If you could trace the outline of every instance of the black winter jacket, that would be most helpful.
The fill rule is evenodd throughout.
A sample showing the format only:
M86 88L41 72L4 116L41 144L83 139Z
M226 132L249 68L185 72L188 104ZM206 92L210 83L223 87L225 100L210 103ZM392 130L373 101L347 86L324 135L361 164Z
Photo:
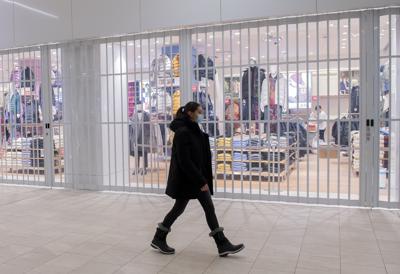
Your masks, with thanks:
M201 187L207 183L209 187L211 194L213 194L213 183L211 161L211 153L208 135L201 130L198 124L187 119L176 119L170 124L170 129L175 132L172 149L172 153L167 185L166 194L172 198L191 199L197 199Z

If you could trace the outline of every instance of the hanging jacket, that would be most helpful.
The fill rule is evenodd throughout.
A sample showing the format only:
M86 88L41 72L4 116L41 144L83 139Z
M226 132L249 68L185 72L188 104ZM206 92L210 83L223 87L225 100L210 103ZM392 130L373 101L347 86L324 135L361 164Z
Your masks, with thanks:
M200 129L198 124L189 120L187 117L183 119L176 119L171 123L170 128L175 134L173 142L171 160L167 184L166 191L167 195L175 199L179 198L184 199L196 199L201 191L200 189L206 184L208 184L211 194L213 194L213 181L212 174L211 153L209 140L209 136Z
M206 78L210 80L214 80L214 76L216 72L214 67L214 63L212 59L208 57L207 60L207 71L206 68L206 60L203 54L199 54L198 57L197 63L195 67L196 68L195 75L195 79L199 81L203 78Z
M35 77L34 73L31 69L30 67L27 67L21 71L21 87L28 87L34 90L35 86Z
M250 95L250 97L259 97L259 91L261 95L261 85L266 77L265 74L265 70L261 68L261 69L256 66L247 69L243 72L241 88L242 99L248 99ZM270 91L270 95L272 93L271 89ZM249 93L249 89L250 87L250 91ZM249 84L250 81L250 86Z
M175 77L179 77L180 75L180 55L178 54L176 54L172 61L172 65L173 75Z
M168 78L172 76L171 66L171 62L170 58L166 55L160 55L158 58L153 60L151 64L151 69L150 76L151 82L152 80L155 84L158 79L159 78Z
M39 121L39 109L38 102L35 100L28 100L23 106L24 110L23 114L25 123L38 123Z
M17 114L20 114L21 112L20 100L20 95L17 91L16 93L11 94L10 98L9 107L9 112Z
M205 118L210 118L210 120L213 120L215 116L214 113L213 105L209 94L208 94L204 91L200 91L198 92L194 92L193 95L193 100L199 103L201 106L203 110L203 113ZM207 115L208 113L208 117L205 117Z
M157 141L154 130L151 130L150 119L150 114L143 111L141 119L138 114L140 113L136 112L133 117L129 124L129 134L130 154L135 156L135 148L139 152L150 152L151 148L156 148Z

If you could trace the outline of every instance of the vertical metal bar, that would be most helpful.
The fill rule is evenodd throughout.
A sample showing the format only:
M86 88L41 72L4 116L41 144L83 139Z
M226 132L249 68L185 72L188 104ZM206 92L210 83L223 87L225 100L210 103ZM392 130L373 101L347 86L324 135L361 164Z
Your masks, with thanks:
M107 112L107 119L106 123L107 127L107 138L108 144L107 148L108 152L108 171L109 189L111 189L111 169L110 152L111 154L110 147L110 125L109 118L110 114L109 107L109 61L108 52L109 46L107 40L105 44L106 60L106 81L107 89L107 108L106 106Z
M271 128L270 121L270 114L269 116L270 110L270 105L269 101L270 91L269 87L270 85L270 64L269 66L270 60L270 45L269 47L270 38L269 40L270 30L269 32L270 27L268 23L267 28L267 54L266 52L267 58L267 73L266 77L267 81L267 87L268 93L267 91L268 101L268 107L265 111L265 117L263 118L267 117L267 118L263 120L266 120L266 127L267 125L266 134L266 138L270 140L270 126ZM272 197L271 196L271 178L270 174L269 169L267 169L268 187L268 198ZM269 143L268 148L268 159L267 166L269 166L269 156L271 152L271 146Z
M123 181L122 184L122 188L125 192L125 152L126 154L125 147L125 142L124 127L125 129L124 122L124 110L123 106L124 106L123 100L124 96L123 91L124 90L123 75L124 75L123 70L122 61L124 60L123 56L122 45L123 47L122 40L122 36L119 40L120 60L120 94L121 98L120 99L121 107L120 112L121 110L121 120L118 124L122 125L121 126L122 152L121 158L122 156L122 177ZM126 45L125 43L125 47L126 49Z
M127 190L130 191L131 189L131 180L130 165L131 161L130 156L130 139L129 132L130 134L129 127L130 120L129 113L129 62L128 45L129 47L128 37L126 37L125 40L125 59L126 57L125 65L125 69L126 79L125 83L126 87L126 120L123 119L123 126L127 128L128 129L126 135L123 137L126 138L126 136L128 141L127 146L129 150L127 154L127 170L126 172L125 169L125 164L123 172L125 173L127 172Z
M319 91L320 89L320 41L319 43L320 38L319 29L321 22L326 22L324 21L320 21L318 20L316 25L317 29L317 105L321 104L320 103ZM317 146L317 203L319 203L320 193L320 176L319 172L320 166L319 147L319 141L318 139ZM317 115L317 133L318 135L319 126L318 128L319 122L319 115Z
M384 117L385 125L386 123L386 118L388 121L389 126L388 147L388 166L387 170L388 178L388 197L387 202L390 203L391 201L391 149L392 142L391 138L392 134L392 27L393 29L392 24L393 24L392 19L392 10L390 10L389 13L389 25L388 29L389 29L388 33L389 37L389 72L390 70L389 77L389 88L390 86L389 95L389 108L388 112L389 112L388 118ZM379 145L378 155L380 155L380 135L378 135ZM380 38L378 41L380 42ZM380 172L380 168L379 168L379 172Z
M258 140L261 140L261 128L262 130L261 115L262 115L260 110L261 96L262 85L265 84L263 79L262 83L260 80L260 72L259 74L259 84L257 100L258 100L258 113L259 113L257 121L258 125ZM262 158L261 151L260 149L259 152L258 151L260 162L255 165L259 168L258 173L258 199L262 198L261 197L261 168L260 170ZM261 68L262 62L260 56L261 45L260 40L260 24L257 24L257 60L259 60L259 64ZM252 162L251 157L248 157L249 161L249 167L251 170L252 164ZM251 138L249 141L249 145L251 145Z
M288 114L290 114L289 105L289 99L288 101L289 95L289 62L290 64L289 55L289 27L287 23L286 25L286 52L287 50L286 59L286 93L287 103L286 109ZM290 158L288 161L289 166L287 168L287 174L286 178L287 186L287 195L289 198L290 194L290 175L289 173L291 168L292 168L290 164ZM288 133L289 131L289 119L288 115L285 119L286 121L286 127ZM291 157L291 147L288 141L287 145L288 147L287 149L289 153L289 157ZM296 158L296 162L298 162L298 158L297 151L295 152ZM280 126L279 124L279 128L280 130ZM297 139L296 142L298 141Z
M150 155L150 159L147 160L151 162L147 164L151 165L150 166L150 179L151 183L150 184L151 192L154 192L153 179L153 163L154 157L153 153L154 151L154 147L153 138L150 138L149 147L149 153L147 157L148 159ZM150 55L150 45L151 41L149 36L148 35L147 42L147 62L149 70L148 76L150 77L150 70L151 66ZM152 126L153 122L150 117L150 121L147 122L150 129L150 136L153 130ZM144 63L146 61L143 55L140 56ZM158 107L158 97L156 100L156 107ZM143 138L142 140L146 140L144 138L144 130L142 130ZM147 170L146 165L144 160L144 166L145 170ZM151 110L152 111L151 107L150 106L150 111L149 114L151 118ZM147 172L144 172L143 177L145 177L146 173ZM166 64L164 64L164 68L166 68ZM151 99L150 101L150 105L151 105ZM143 160L145 159L143 156ZM152 133L155 134L155 132Z
M310 38L309 29L309 22L307 22L306 25L306 69L307 87L306 85L307 91L307 125L309 124L310 114L310 107L309 102L310 98L309 89L310 85L309 80L309 69L310 71L309 64L309 42ZM309 151L310 153L309 144L309 130L306 131L307 149L307 167L306 182L307 186L306 187L306 192L307 201L309 201L309 194L310 188L309 184L310 176L310 162Z
M352 89L352 64L351 59L352 61L351 46L351 29L352 31L351 25L351 21L349 17L348 20L348 54L349 72L350 70L349 76L350 74L349 81L349 92L351 97L351 93L350 86ZM351 150L350 146L347 150L348 158L348 185L349 183L348 189L349 187L348 193L350 199L351 196L351 187L350 178L351 162L351 158L350 156ZM356 119L359 123L360 116L359 114ZM340 109L340 103L339 105L339 111ZM340 49L339 52L340 54ZM340 111L339 114L340 116ZM340 191L339 194L340 196Z
M340 39L340 29L339 18L337 21L337 73L338 77L337 82L338 86L337 93L337 102L338 100L337 107L337 125L339 122L340 113L340 108L341 96L340 91L341 73L340 75L341 68ZM340 199L341 195L340 188L340 158L341 160L340 145L337 149L338 157L337 178L337 204L340 204ZM348 24L348 33L350 34L351 31L349 21ZM351 68L349 68L349 73L351 76ZM348 151L348 159L350 159L350 154ZM349 48L351 48L350 45ZM329 133L328 136L330 136Z
M45 130L44 142L43 146L45 157L45 182L48 182L51 187L53 186L54 178L54 157L53 138L51 120L52 115L51 106L51 92L50 70L49 71L50 63L49 49L46 45L41 48L41 67L42 93L44 96L44 112L43 114L44 122L50 124L50 128L46 128ZM39 143L37 143L37 149L36 153L38 153L37 159L37 163L40 168L40 160L41 156L39 152ZM34 63L37 61L33 61Z
M328 21L327 26L327 103L328 107L327 108L328 113L327 116L329 120L330 114L330 58L331 60L330 53L330 27L329 22L331 21ZM330 159L328 156L327 163L327 188L326 193L327 191L327 198L329 201L330 197ZM318 115L319 119L320 117L319 116L321 115ZM324 122L328 122L326 121L321 121ZM329 129L328 132L329 134Z
M299 77L301 77L301 75L299 71L299 25L297 21L296 23L296 71L297 79L296 84L297 92L299 92ZM295 161L297 162L297 171L296 169L297 175L297 199L301 198L300 197L300 190L299 175L300 177L299 170L299 161ZM296 130L297 140L299 140L299 124L300 122L298 118L296 120ZM300 150L302 149L299 142L297 142L297 151L298 159L300 156ZM299 96L297 96L297 112L299 112Z

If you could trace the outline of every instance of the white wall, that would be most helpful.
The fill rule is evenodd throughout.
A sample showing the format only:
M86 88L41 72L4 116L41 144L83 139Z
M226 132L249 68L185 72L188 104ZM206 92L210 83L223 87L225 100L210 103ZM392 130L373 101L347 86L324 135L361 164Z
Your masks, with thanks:
M129 0L0 0L0 49L9 48L43 43L67 41L77 39L117 35L152 30L194 25L243 20L247 19L275 17L292 15L311 14L374 7L384 7L394 5L400 5L400 0L271 0Z

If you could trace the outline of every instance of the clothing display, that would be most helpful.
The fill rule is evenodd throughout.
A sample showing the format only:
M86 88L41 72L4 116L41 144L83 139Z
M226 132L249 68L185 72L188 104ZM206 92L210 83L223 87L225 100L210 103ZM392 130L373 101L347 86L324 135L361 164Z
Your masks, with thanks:
M231 162L232 160L232 155L228 153L218 153L216 159L216 161L220 161Z
M39 115L39 104L37 100L32 100L29 98L27 98L25 103L23 105L23 119L25 123L38 123L40 122Z
M248 164L246 161L248 160L247 155L246 153L236 152L233 153L232 170L235 172L244 172L248 170Z
M176 114L178 110L181 105L180 94L180 90L176 90L172 95L172 114L174 115Z
M178 54L176 54L174 58L172 60L172 64L173 76L175 77L179 77L180 75L180 55Z
M151 94L151 101L150 99L151 105L151 112L156 113L163 114L170 113L172 108L172 103L171 96L163 89L158 89Z
M244 71L242 76L241 89L242 95L241 93L241 98L244 99L248 99L252 97L257 98L259 97L259 92L261 92L261 85L266 77L265 74L265 70L256 66L252 66Z
M232 138L231 138L222 137L217 139L217 147L221 147L230 148L232 145Z
M359 128L359 122L357 121L348 121L347 118L341 118L338 125L338 121L335 121L332 128L332 136L335 140L335 144L339 144L342 146L349 146L350 134L351 131L358 130Z
M233 148L244 148L248 146L249 144L249 137L247 136L236 136L232 138L232 144Z
M150 145L155 146L157 143L155 132L151 130L150 119L150 113L143 111L137 111L134 115L129 124L129 131L130 149L130 153L133 157L135 154L135 149L139 152L150 152Z
M21 83L20 87L28 87L32 89L33 91L35 88L35 77L34 73L31 69L30 67L25 67L21 72L21 78L20 76Z
M199 54L197 59L197 63L195 66L195 79L199 81L203 78L206 78L210 80L214 80L214 78L216 71L214 65L214 61L209 57L208 57L206 62L205 56L203 54Z
M155 84L158 78L163 78L168 77L166 78L172 77L172 71L171 62L170 58L166 55L162 54L157 58L152 61L151 66L151 73L150 78Z
M217 164L217 173L231 173L232 171L230 163L221 163Z

